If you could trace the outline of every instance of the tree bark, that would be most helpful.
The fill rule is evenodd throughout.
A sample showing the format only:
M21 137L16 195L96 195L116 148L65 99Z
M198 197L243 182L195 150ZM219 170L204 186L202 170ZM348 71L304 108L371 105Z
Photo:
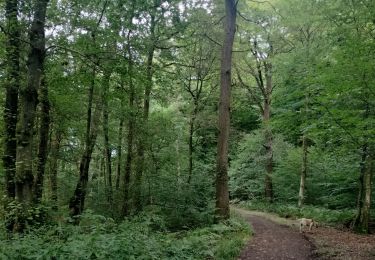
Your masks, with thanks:
M180 153L180 135L178 134L176 139L175 142L176 161L176 168L177 186L177 191L180 191L181 189L182 180L181 177L181 170Z
M306 133L303 133L302 138L302 163L300 181L300 185L298 201L298 207L302 207L304 205L305 199L305 190L306 184L307 170L307 166L308 146L308 140L306 136ZM308 113L309 95L308 90L307 88L304 103L305 122L307 125L308 121Z
M146 85L144 95L143 115L142 122L143 129L139 138L138 149L137 151L138 161L136 169L135 180L134 207L135 206L135 211L140 212L142 209L142 177L144 169L145 154L147 134L147 127L150 105L150 97L152 89L153 83L153 62L155 47L155 27L156 23L155 18L155 14L151 13L150 38L151 45L148 51L147 66L147 72Z
M129 31L127 38L128 42L127 47L127 51L129 59L128 63L129 85L129 103L130 113L128 123L128 129L127 142L128 148L126 162L125 166L124 181L124 198L122 210L122 216L124 217L130 215L130 203L129 198L130 182L130 178L132 169L133 155L133 146L135 126L135 89L133 83L133 65L131 48L130 43L130 37L131 31Z
M109 141L109 134L108 125L109 117L108 104L108 100L109 84L110 76L108 72L104 75L104 82L102 98L103 108L103 123L104 145L105 155L106 165L107 183L106 187L107 199L110 204L111 208L112 206L113 201L112 186L112 177L111 156L111 151Z
M50 109L50 105L48 95L48 88L44 74L42 77L39 101L41 105L41 113L39 131L39 144L37 158L37 168L33 194L34 198L34 203L40 203L42 198L45 169L48 153L48 145L50 122L50 115L49 113Z
M121 170L122 158L122 144L123 132L124 118L122 114L120 119L119 126L118 136L117 153L118 156L117 161L117 168L116 185L116 189L117 191L120 187ZM123 102L121 99L121 111L123 111Z
M271 65L265 62L266 86L264 92L263 118L263 122L265 127L265 135L266 161L265 168L266 172L265 181L265 197L268 202L273 202L273 184L272 180L273 166L273 137L272 132L270 127L271 107L272 80L272 73L271 69L272 69Z
M43 74L45 54L45 38L44 31L47 6L49 1L47 0L37 0L35 4L35 10L33 20L29 34L30 50L27 61L28 73L28 78L26 88L22 90L20 94L22 107L22 111L20 119L20 123L18 132L17 147L16 183L16 197L18 201L24 204L30 204L32 199L33 171L33 166L34 154L33 147L34 125L36 111L36 107L38 102L38 90L40 86L42 74Z
M9 198L13 199L15 196L15 184L16 162L16 152L17 148L16 133L18 102L18 92L20 85L20 43L19 39L20 35L19 23L17 18L18 12L18 1L14 0L7 0L5 8L6 16L6 27L8 31L6 45L6 68L5 91L4 121L5 134L4 139L4 147L3 164L5 175L5 195Z
M302 140L302 147L303 153L302 166L300 179L299 198L298 203L298 207L302 207L304 205L305 195L305 187L307 171L307 158L308 150L306 137L307 136L303 135Z
M219 219L229 219L229 202L228 179L228 145L230 121L230 109L231 87L232 50L235 32L236 14L236 2L233 0L225 0L225 8L226 14L225 25L225 37L222 49L221 62L221 71L220 94L219 109L218 130L219 130L217 151L216 184L216 213Z
M265 199L269 202L273 202L273 184L272 180L273 166L273 134L270 125L273 84L272 79L272 63L267 59L273 55L272 43L268 42L270 46L266 59L260 50L256 39L253 39L253 46L251 50L255 63L255 67L250 66L250 73L256 81L256 85L263 99L263 105L261 99L257 97L257 92L244 82L239 72L237 72L239 81L248 90L252 100L256 103L260 110L264 129L264 146L266 150L265 154L266 158L264 168L265 166L265 172L264 193Z
M96 68L93 68L92 79L91 84L89 89L88 102L87 118L86 129L86 137L85 146L83 154L81 158L79 169L79 179L72 197L70 200L69 205L70 214L73 218L79 215L83 212L87 189L88 177L89 168L97 136L98 128L99 121L102 110L102 106L101 102L98 102L93 117L92 114L92 110L94 93L96 72ZM79 218L76 218L77 223Z
M198 100L194 100L194 109L190 119L189 126L189 162L188 175L188 179L187 183L190 184L191 182L193 171L193 157L194 149L193 138L195 130L195 122L198 112Z
M373 157L367 145L363 145L362 154L361 169L359 181L359 189L357 210L357 214L352 226L355 231L361 233L369 233L370 209L371 209L372 181L374 163L373 162Z
M62 139L62 133L58 130L56 130L56 132L54 136L51 141L51 145L50 164L50 173L49 173L51 189L52 209L56 211L58 210L58 195L57 190L58 186L57 182L58 162L59 158L60 146Z

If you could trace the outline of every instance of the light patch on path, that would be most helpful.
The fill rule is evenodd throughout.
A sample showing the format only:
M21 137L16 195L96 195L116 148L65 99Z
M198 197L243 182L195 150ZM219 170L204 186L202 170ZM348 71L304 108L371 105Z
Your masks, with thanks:
M275 215L265 213L250 211L233 207L232 210L249 221L253 228L254 235L240 255L239 260L286 260L290 259L301 260L307 260L316 259L313 253L314 247L306 238L304 235L300 234L298 228L290 228L296 225L296 221L281 218Z

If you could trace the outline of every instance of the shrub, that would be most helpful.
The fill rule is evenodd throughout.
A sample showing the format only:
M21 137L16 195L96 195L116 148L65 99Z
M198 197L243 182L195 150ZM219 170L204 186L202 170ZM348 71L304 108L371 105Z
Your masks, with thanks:
M99 215L95 215L88 211L83 216L79 226L64 224L52 226L45 226L21 235L15 235L9 239L0 239L0 259L125 259L231 259L235 259L249 234L249 226L242 221L235 218L222 223L201 228L177 232L155 231L154 227L155 223L160 226L164 225L160 218L155 219L155 215L145 215L116 224L112 219Z

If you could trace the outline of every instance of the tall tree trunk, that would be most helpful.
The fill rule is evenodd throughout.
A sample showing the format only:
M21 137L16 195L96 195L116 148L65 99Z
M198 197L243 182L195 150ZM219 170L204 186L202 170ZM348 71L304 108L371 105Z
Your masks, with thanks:
M16 197L18 201L26 205L31 203L32 197L33 173L33 166L34 154L33 145L34 125L36 110L38 99L38 90L40 86L42 74L43 74L45 54L45 39L44 30L46 13L48 2L48 0L37 0L35 3L34 15L33 20L29 34L30 50L27 61L28 73L28 78L26 88L21 90L21 96L22 111L20 119L19 130L17 142L17 153L16 176Z
M308 140L306 136L306 135L305 131L302 136L302 163L300 180L300 184L298 202L298 207L302 207L304 205L305 197L306 178L307 176L307 166L308 146ZM308 122L308 100L309 95L307 89L304 102L305 123L307 124Z
M57 182L58 162L60 149L60 145L62 140L62 133L58 130L57 129L51 141L50 163L50 171L49 173L51 189L52 209L56 211L57 211L58 207L58 195L57 190L58 186Z
M69 204L70 214L73 217L80 215L83 211L87 189L88 177L89 168L97 136L99 120L101 114L102 106L101 102L98 102L93 116L92 111L94 92L96 72L96 68L93 68L92 79L91 84L89 89L88 100L87 120L86 127L86 138L84 151L80 161L79 170L79 179L74 192L73 196L70 200Z
M222 219L226 219L229 218L229 202L228 179L228 145L230 121L230 109L231 87L232 50L235 32L236 14L236 2L233 0L225 0L226 19L225 20L225 37L222 49L221 62L221 79L218 127L219 130L217 152L216 183L216 204L217 216Z
M265 63L266 85L264 92L263 118L263 123L265 127L265 138L266 158L267 158L265 166L266 173L265 180L265 197L268 202L273 202L273 183L272 179L273 167L273 137L272 132L270 127L271 107L272 82L272 67L270 63Z
M6 72L5 89L4 122L5 131L4 142L3 164L5 175L5 195L9 198L13 199L15 196L15 188L16 158L17 143L16 138L17 111L18 109L18 92L20 84L20 43L19 39L20 35L19 23L17 18L18 12L18 7L17 5L18 1L14 0L7 0L5 8L6 16L6 27L8 31L6 45Z
M304 205L305 195L305 186L307 171L307 158L308 150L306 137L307 136L303 135L302 140L302 147L303 153L302 166L300 179L299 198L298 203L298 207L302 207Z
M41 83L40 96L39 100L41 105L41 112L39 134L39 144L37 158L37 168L33 194L34 198L34 203L39 203L42 198L45 169L48 153L48 145L50 122L50 117L49 113L50 109L50 105L48 95L48 88L44 74Z
M189 162L188 175L188 179L187 183L190 184L191 182L193 171L193 156L194 148L193 139L195 128L195 122L198 111L198 101L196 100L194 100L194 109L190 119L189 125Z
M361 169L359 181L359 191L358 198L357 213L356 217L353 222L353 228L356 232L363 233L369 233L369 224L370 218L371 200L372 186L373 166L374 168L373 158L369 150L368 145L364 145L362 151Z
M175 143L176 161L176 168L177 186L177 190L180 191L181 189L182 180L181 179L181 170L180 153L180 134L178 134Z
M129 103L130 113L128 123L127 148L128 147L126 162L125 166L124 181L124 198L122 210L122 216L128 216L130 212L129 189L130 191L130 178L132 170L133 154L133 145L135 126L135 89L133 83L133 65L131 49L130 42L130 37L131 31L128 32L127 41L128 39L127 51L129 59L128 63L129 85Z
M106 163L107 183L106 189L107 199L110 204L111 208L112 206L113 201L112 186L112 177L111 156L111 151L109 141L109 134L108 123L109 119L108 102L109 82L110 78L110 74L107 72L104 76L104 82L102 98L103 108L103 123L104 145Z
M100 176L103 177L104 183L105 192L107 192L107 176L106 171L107 173L106 162L106 157L105 150L103 150L103 153L101 157L100 158Z
M120 186L121 171L122 159L122 142L124 119L123 115L121 115L119 126L118 138L117 151L118 158L117 163L117 167L116 186L116 190L118 190ZM121 99L121 111L123 111L123 102Z
M153 62L155 47L155 42L154 44L155 36L155 24L156 26L155 18L155 14L151 13L150 37L151 41L151 45L148 51L147 66L147 74L146 85L144 95L143 115L142 122L142 129L141 134L139 138L138 148L137 153L138 159L135 176L135 185L134 202L135 210L139 213L142 209L142 177L144 169L145 154L146 144L146 140L148 137L147 128L148 120L150 105L150 95L152 90L153 82L152 80L153 76Z

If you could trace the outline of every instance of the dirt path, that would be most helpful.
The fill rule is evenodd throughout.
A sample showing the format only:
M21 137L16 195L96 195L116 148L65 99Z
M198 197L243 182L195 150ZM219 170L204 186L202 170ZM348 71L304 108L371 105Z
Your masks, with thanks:
M254 233L255 233L253 238L242 252L239 258L241 260L249 260L247 259L256 260L256 259L263 260L283 260L292 259L301 260L316 259L313 254L314 246L307 240L305 236L299 233L298 229L292 229L288 227L289 223L282 223L286 225L281 225L270 220L264 217L260 214L237 208L232 209L249 221L253 228Z

